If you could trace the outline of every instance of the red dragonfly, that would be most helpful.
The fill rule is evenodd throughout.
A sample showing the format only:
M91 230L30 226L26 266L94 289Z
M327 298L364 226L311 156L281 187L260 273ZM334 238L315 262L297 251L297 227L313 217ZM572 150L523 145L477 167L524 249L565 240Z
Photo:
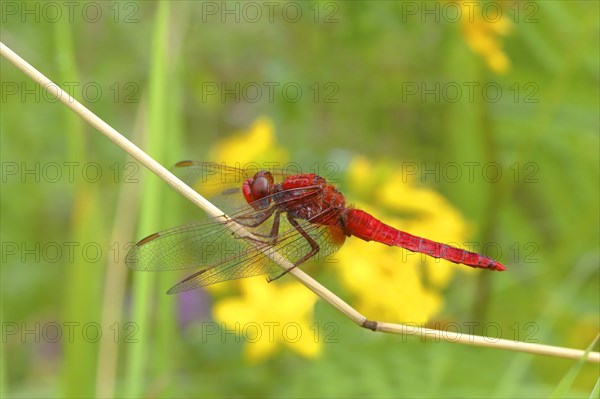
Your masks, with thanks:
M290 174L280 170L260 170L253 174L245 170L214 163L183 161L175 165L176 173L194 189L223 206L233 203L238 209L228 214L229 222L210 219L172 228L149 236L139 241L127 255L126 264L131 269L141 271L162 271L192 268L203 268L169 289L170 294L229 280L265 274L270 275L269 282L287 273L260 250L273 250L285 257L295 268L310 259L325 257L338 250L348 236L355 236L366 241L375 241L472 267L500 271L507 269L502 264L488 257L412 235L389 226L364 211L347 206L343 195L323 178L315 174ZM252 233L253 237L238 237L226 226L233 221ZM240 199L245 205L239 209Z

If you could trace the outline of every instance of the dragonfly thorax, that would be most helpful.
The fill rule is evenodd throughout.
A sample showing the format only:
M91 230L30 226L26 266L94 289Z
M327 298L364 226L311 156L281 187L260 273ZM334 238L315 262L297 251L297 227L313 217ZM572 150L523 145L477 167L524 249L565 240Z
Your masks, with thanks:
M275 190L274 201L293 218L299 219L303 219L315 224L330 225L338 224L338 217L345 207L345 201L343 195L337 191L334 187L328 184L324 178L314 174L302 174L288 177L281 185L275 185Z

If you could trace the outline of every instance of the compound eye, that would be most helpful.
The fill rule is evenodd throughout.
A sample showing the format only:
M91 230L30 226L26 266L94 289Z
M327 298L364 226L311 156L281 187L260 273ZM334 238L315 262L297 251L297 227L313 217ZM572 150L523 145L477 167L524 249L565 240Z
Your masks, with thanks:
M255 201L263 198L267 196L271 193L271 189L273 184L273 178L270 172L262 171L257 173L254 177L251 189L252 197Z

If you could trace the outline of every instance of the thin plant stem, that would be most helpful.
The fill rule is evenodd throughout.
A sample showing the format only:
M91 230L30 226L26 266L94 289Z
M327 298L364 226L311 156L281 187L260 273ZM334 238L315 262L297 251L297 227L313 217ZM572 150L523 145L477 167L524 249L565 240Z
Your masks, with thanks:
M166 81L167 73L167 64L171 61L167 54L168 46L168 40L169 2L158 2L156 17L154 24L152 42L152 59L149 88L147 120L145 142L148 150L159 159L163 158L165 151L164 144L166 128L166 120L165 115L167 87ZM144 379L144 375L148 368L150 358L160 364L164 349L153 345L154 350L150 350L150 340L155 338L150 333L154 310L152 298L156 286L157 276L153 274L135 275L133 279L133 300L132 315L139 332L140 345L130 346L126 364L126 368L128 377L125 386L125 397L142 397L147 390L147 385ZM144 234L158 224L161 216L161 189L160 182L152 177L150 172L146 171L142 188L142 195L144 200L141 204L140 219L138 225L138 233Z
M91 270L85 262L75 261L68 268L65 278L66 283L64 293L65 305L62 309L62 319L70 321L78 321L85 320L89 317L96 318L100 307L100 297L94 293L100 290L100 277L102 270L98 268ZM70 397L87 397L94 395L95 383L95 360L99 352L99 343L76 340L63 348L63 366L61 370L61 396ZM71 201L70 232L71 241L85 242L106 233L106 229L98 224L99 215L103 214L103 205L99 198L97 184L91 185L77 181L72 187L74 191L67 193ZM57 57L60 79L65 82L78 81L79 77L75 54L74 35L72 31L72 24L62 21L55 24L55 33L56 47L62 49ZM89 137L83 134L85 130L85 124L65 109L64 116L66 139L66 158L73 161L87 158ZM90 278L86 284L80 284L85 277Z
M581 357L578 362L574 363L566 374L561 380L549 397L552 398L564 398L568 397L568 392L571 388L577 376L580 372L585 362L585 358L596 345L600 338L600 334L598 334L590 344L586 350L584 356Z
M598 378L594 387L592 390L592 392L589 397L591 399L600 397L600 378Z
M400 335L412 335L450 342L476 346L500 349L566 358L579 359L585 354L584 350L523 342L424 328L408 325L371 321L315 280L299 269L295 268L288 272L298 279L305 286L360 326L376 331L385 332ZM0 43L0 54L10 61L85 120L189 200L212 216L222 221L227 221L233 232L240 237L253 237L250 233L241 226L236 224L214 205L208 201L110 126L44 76L2 43ZM286 270L292 266L289 261L269 248L263 249L256 248ZM590 352L587 357L588 361L600 363L600 352ZM247 240L251 245L254 240Z

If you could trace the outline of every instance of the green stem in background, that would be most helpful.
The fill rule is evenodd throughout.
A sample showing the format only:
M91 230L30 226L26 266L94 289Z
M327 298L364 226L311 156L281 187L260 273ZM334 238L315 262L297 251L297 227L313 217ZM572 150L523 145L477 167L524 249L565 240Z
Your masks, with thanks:
M168 55L167 51L168 33L169 6L167 2L158 2L152 45L153 58L151 67L148 99L149 103L146 146L147 152L160 161L164 161L164 143L166 139L166 121L165 112L168 99L166 79L168 75L167 65ZM153 274L137 273L134 277L134 300L132 314L132 320L136 325L139 338L137 343L130 345L126 366L126 372L127 378L123 397L134 398L143 396L147 389L147 383L144 379L145 367L148 363L151 355L155 357L152 350L150 330L152 332L151 306L154 295L153 289L156 278ZM142 192L142 197L139 231L139 237L152 233L159 225L160 216L162 212L160 193L163 186L151 173L146 172Z
M62 321L82 328L86 323L98 321L101 268L93 267L83 259L68 263L64 299L65 303ZM98 344L84 335L64 345L64 362L62 366L62 386L59 396L70 397L90 397L94 395L95 364L98 348ZM100 215L104 214L100 207L97 184L92 184L82 181L76 181L74 185L71 219L70 235L72 243L99 242L105 230ZM63 81L79 81L71 25L67 20L55 24L55 35L59 66L60 76ZM56 138L67 143L66 159L72 162L84 162L89 159L86 153L86 140L83 121L65 110L66 137ZM62 136L63 132L57 132Z
M589 397L591 399L600 397L600 378L598 378L592 392Z
M61 78L67 81L79 82L79 75L77 67L73 37L72 24L68 22L62 21L59 23L55 24L55 32L56 48L61 50L55 53ZM80 158L84 158L85 152L86 138L84 130L84 124L82 120L73 115L69 111L64 110L67 139L65 140L67 145L67 155L68 159L73 160Z
M480 236L484 247L488 243L495 242L495 228L498 224L501 193L502 189L501 185L496 182L491 184L485 206L485 212L486 217L481 221ZM490 113L491 104L487 103L481 105L480 122L481 131L483 138L483 143L482 150L485 155L485 160L486 164L494 164L499 165L500 159L494 137L494 125ZM491 279L490 273L479 273L477 277L477 282L475 298L472 314L475 320L484 320L490 303Z
M178 24L169 26L163 30L168 30L169 40L168 55L157 52L155 57L165 57L171 61L168 65L163 65L158 77L168 76L168 94L169 100L157 105L164 115L164 131L168 133L168 140L162 140L163 154L167 167L181 159L182 154L186 152L183 143L183 100L185 96L182 78L182 71L185 63L178 61L184 36L192 14L188 6L181 4L171 15L171 19L176 20ZM178 297L165 295L166 291L174 284L171 274L157 274L158 283L155 293L156 305L155 322L160 328L155 329L153 360L149 374L159 377L150 386L150 395L164 395L169 396L177 393L177 386L171 378L167 378L177 366L175 359L184 355L185 351L178 341L172 338L178 336L177 309ZM161 198L162 220L169 221L169 225L178 223L181 217L181 198L170 190ZM167 97L165 84L159 86L166 91L162 94L156 93L160 98Z
M169 137L164 146L166 163L173 163L181 158L185 152L183 136L184 129L182 116L184 112L183 101L185 97L182 71L184 66L184 62L178 62L182 39L185 35L186 26L189 22L189 16L193 14L182 4L177 10L177 15L173 15L173 19L177 20L177 24L169 28L169 58L171 62L164 76L169 76L169 101L165 104L166 124ZM165 295L166 291L174 284L171 274L158 274L157 305L157 324L161 327L156 330L156 360L153 364L152 370L154 375L167 376L177 367L174 359L186 353L174 338L179 334L177 319L177 297ZM169 192L163 203L163 216L165 220L174 221L179 221L181 217L181 205L182 199L175 193ZM172 380L163 378L158 381L155 388L165 395L172 395L176 393L177 389Z

